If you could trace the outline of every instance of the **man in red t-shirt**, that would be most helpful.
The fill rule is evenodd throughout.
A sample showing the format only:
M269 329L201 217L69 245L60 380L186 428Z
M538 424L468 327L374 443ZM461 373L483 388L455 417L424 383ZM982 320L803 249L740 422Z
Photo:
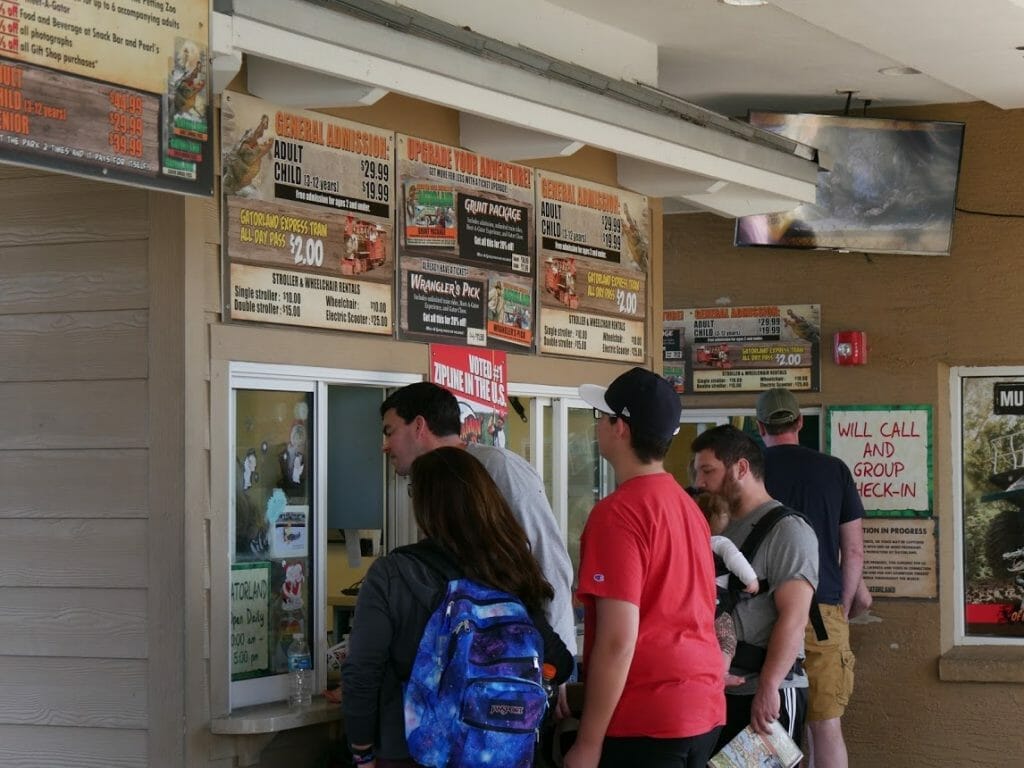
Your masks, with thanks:
M714 628L716 597L708 524L694 502L663 466L663 459L679 426L680 400L669 382L648 370L633 368L606 387L582 385L579 395L595 409L599 450L615 471L618 489L594 506L582 535L578 595L585 609L584 667L585 679L584 708L576 742L565 758L565 768L662 768L705 768L726 715L721 655Z

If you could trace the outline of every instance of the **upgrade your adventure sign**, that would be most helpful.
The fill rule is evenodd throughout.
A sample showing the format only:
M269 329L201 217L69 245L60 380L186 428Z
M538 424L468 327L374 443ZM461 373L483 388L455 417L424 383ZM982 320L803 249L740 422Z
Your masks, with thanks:
M225 198L225 305L231 319L388 335L392 334L394 261L393 244L393 133L309 111L280 107L249 96L225 92L222 101L222 182Z
M209 82L209 0L0 0L0 161L130 183L151 188L201 195L212 193L212 111Z
M398 338L530 352L534 347L536 258L533 233L534 171L527 167L490 158L462 149L414 137L397 135L397 167L402 200L398 213L399 299Z
M537 171L539 257L542 261L539 351L543 353L606 360L643 363L646 353L645 335L650 241L650 220L646 197L635 193L545 171Z

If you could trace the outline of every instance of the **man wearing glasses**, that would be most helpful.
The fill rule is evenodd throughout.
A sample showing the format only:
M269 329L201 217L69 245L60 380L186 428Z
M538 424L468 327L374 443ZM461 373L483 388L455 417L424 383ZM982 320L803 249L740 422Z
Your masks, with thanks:
M507 449L475 443L465 445L460 438L461 421L458 402L453 393L431 382L417 382L397 390L381 404L383 449L398 475L407 476L414 460L424 453L446 446L464 447L484 465L527 534L533 554L556 594L545 610L547 620L572 654L576 653L575 621L572 604L572 565L539 475L525 459ZM560 693L558 715L564 716L569 714L563 686Z
M680 401L671 384L653 372L637 367L618 377L607 387L582 385L578 393L595 411L598 450L614 469L618 488L593 508L582 535L578 595L585 609L584 673L585 702L577 739L564 761L565 768L705 768L712 753L725 712L721 654L714 627L716 596L708 524L693 500L664 468L663 460L679 425Z

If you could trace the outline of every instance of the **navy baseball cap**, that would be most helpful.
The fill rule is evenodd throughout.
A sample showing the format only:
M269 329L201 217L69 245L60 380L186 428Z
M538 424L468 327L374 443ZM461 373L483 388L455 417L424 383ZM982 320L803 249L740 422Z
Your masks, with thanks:
M672 384L662 377L649 370L635 367L618 377L607 387L591 384L579 385L579 396L591 406L604 413L625 418L633 431L650 437L665 441L679 432L679 421L681 410L680 400Z

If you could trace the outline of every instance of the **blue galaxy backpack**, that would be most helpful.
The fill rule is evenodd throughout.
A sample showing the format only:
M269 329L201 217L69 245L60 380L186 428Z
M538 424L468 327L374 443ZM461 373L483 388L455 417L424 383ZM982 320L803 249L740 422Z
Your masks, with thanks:
M404 693L405 727L410 756L420 764L434 768L528 768L532 765L537 734L545 714L547 699L541 680L544 642L523 604L517 597L467 578L449 580L444 597L427 622Z

